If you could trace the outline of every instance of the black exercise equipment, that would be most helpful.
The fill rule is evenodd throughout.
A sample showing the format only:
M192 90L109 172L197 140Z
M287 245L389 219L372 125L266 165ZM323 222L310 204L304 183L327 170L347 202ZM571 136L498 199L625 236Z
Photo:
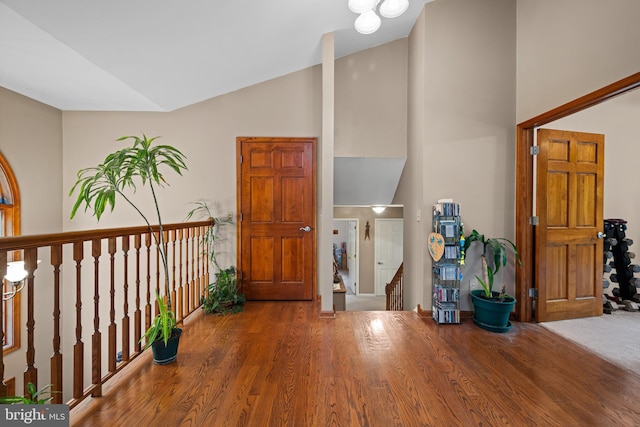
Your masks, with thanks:
M640 301L640 295L638 295L636 287L640 283L639 279L634 277L634 272L640 272L640 265L631 264L631 259L635 258L635 254L629 251L629 247L633 244L633 240L626 237L625 233L627 229L627 221L620 219L606 219L604 222L604 233L605 237L604 246L604 252L603 256L605 265L602 271L607 272L614 270L609 276L609 280L617 284L617 288L612 289L613 297L607 295L607 301L602 300L605 313L610 313L612 309L623 308L633 312L638 309L637 305L630 302L636 302ZM608 284L603 281L603 288L607 288ZM614 303L607 303L609 299ZM611 257L612 261L608 262Z

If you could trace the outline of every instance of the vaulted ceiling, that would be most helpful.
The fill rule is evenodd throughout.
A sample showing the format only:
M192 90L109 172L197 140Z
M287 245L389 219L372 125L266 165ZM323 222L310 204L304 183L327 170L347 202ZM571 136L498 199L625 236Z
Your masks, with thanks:
M170 111L321 63L321 41L323 33L334 32L336 58L407 36L426 0L410 0L409 11L396 19L383 19L381 28L373 35L358 34L352 26L357 15L348 10L347 0L108 0L0 0L0 86L63 110L116 111Z

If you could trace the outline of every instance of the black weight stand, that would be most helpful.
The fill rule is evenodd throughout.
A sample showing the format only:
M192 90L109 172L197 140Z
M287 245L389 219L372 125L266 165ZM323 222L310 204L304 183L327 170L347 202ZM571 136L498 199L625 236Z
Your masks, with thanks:
M631 239L627 239L625 234L627 227L627 222L622 219L606 219L605 224L605 264L606 262L608 248L613 256L613 261L608 264L615 269L615 273L610 274L610 280L618 284L617 289L613 289L612 292L615 298L613 300L620 304L624 304L625 309L632 311L637 311L637 305L630 303L639 301L640 297L637 292L636 285L637 280L634 276L634 271L638 270L638 266L630 264L631 259L636 255L629 251L629 247L634 243Z
M614 236L613 238L615 225L607 220L604 223L604 228L603 257L603 273L609 273L614 265L614 261L608 261L613 257L612 248L617 242ZM603 292L603 312L606 314L610 314L619 308L616 301ZM610 285L610 281L603 277L603 289L607 289Z

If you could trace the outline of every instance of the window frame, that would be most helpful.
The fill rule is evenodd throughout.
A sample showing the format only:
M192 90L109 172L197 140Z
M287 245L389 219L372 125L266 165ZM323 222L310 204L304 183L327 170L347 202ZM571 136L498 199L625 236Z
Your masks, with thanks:
M16 236L20 235L20 194L15 176L9 164L4 156L0 152L0 238L7 236ZM20 314L21 301L20 292L11 299L7 301L2 300L3 308L3 319L0 319L3 330L7 324L11 330L4 330L4 341L2 345L3 354L5 355L19 349L20 347L20 326L21 312ZM13 260L20 260L22 255L18 252L8 255ZM7 288L8 284L2 279L2 283L3 293Z

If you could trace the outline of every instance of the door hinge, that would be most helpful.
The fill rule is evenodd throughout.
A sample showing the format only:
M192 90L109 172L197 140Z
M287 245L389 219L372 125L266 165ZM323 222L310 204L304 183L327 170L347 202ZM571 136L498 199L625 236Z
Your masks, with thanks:
M536 288L529 288L529 297L536 299L538 298L538 289Z
M539 225L539 217L537 216L531 216L529 219L529 223L532 225L536 226Z
M534 155L538 155L540 152L540 147L538 146L531 146L530 149L530 154L536 156Z
M243 157L241 154L239 157L240 164L244 163L243 162Z
M243 220L243 215L241 212L239 215L239 221L242 222Z

